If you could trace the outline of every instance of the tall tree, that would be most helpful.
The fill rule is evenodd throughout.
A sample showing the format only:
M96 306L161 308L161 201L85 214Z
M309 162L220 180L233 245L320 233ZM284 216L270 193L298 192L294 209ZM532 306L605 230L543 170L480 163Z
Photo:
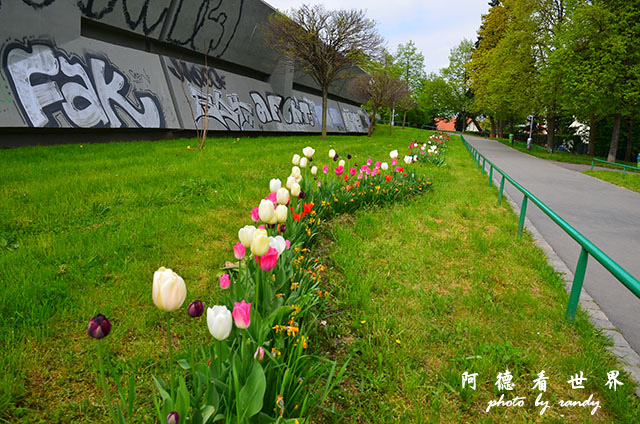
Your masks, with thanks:
M472 95L469 83L469 78L466 66L470 61L474 46L471 40L463 39L458 46L451 49L449 60L449 66L441 70L441 74L448 84L451 90L451 99L453 103L450 108L455 110L458 117L458 121L461 122L461 131L466 130L466 122L470 111L472 100Z
M420 83L426 76L424 69L424 56L416 47L413 41L410 41L406 44L399 44L396 53L394 57L394 61L397 67L400 72L399 76L407 82L412 92L417 93L420 87Z
M327 96L330 85L337 80L350 77L349 69L364 62L369 58L378 56L381 50L382 40L375 27L375 22L367 18L362 10L346 10L330 11L321 6L310 6L304 5L297 9L292 9L287 15L277 12L270 16L268 24L265 28L266 38L271 46L279 53L294 60L299 69L311 76L321 89L322 93L322 139L326 139Z

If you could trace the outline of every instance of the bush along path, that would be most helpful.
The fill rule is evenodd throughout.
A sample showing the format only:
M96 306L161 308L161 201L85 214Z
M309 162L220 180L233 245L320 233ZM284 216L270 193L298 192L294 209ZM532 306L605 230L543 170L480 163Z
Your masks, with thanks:
M154 275L152 298L157 307L166 312L166 321L169 375L154 377L158 393L155 404L159 422L180 423L307 422L318 410L330 392L341 380L349 361L336 362L318 354L312 343L318 333L318 315L330 294L323 279L326 269L310 251L324 222L337 216L385 204L393 204L429 190L431 183L424 175L424 170L443 164L448 136L435 135L426 140L412 142L403 158L396 149L384 161L369 159L360 164L348 154L332 150L320 155L310 146L293 155L291 174L283 181L277 178L271 179L265 198L247 214L255 224L241 227L233 252L236 262L228 262L219 278L223 295L218 304L208 307L197 299L187 306L188 315L196 318L204 314L211 338L208 343L193 346L188 353L175 358L172 352L172 313L180 309L186 298L187 283L169 268L159 268ZM130 416L134 399L133 378L126 386L103 357L98 339L98 350L100 361L99 378L104 388L106 380L113 379L120 393L116 400L106 397L112 421L123 423ZM89 335L101 340L109 333L111 326L106 316L98 315L89 324Z
M325 410L336 410L316 422L375 423L514 423L537 422L564 423L640 423L640 403L634 393L636 387L606 348L609 342L595 330L581 311L572 326L563 321L568 298L562 279L547 263L545 255L526 234L516 241L517 218L507 206L496 207L496 187L489 187L461 143L453 139L448 145L446 166L431 169L434 185L428 196L418 196L394 206L361 211L334 220L316 248L327 267L327 290L332 293L323 329L323 356L342 362L351 358L342 381L330 395Z

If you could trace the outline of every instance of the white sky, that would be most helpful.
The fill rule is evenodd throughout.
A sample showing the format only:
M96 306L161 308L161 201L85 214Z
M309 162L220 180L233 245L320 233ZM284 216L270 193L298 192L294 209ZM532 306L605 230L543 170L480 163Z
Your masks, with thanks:
M394 54L399 44L404 44L412 39L425 58L425 71L434 72L449 65L448 57L450 50L466 38L475 42L481 21L481 15L488 12L488 0L390 0L386 1L372 0L304 0L263 0L280 11L286 11L306 3L311 5L322 4L328 9L364 9L368 17L376 21L378 30L386 41L386 48Z

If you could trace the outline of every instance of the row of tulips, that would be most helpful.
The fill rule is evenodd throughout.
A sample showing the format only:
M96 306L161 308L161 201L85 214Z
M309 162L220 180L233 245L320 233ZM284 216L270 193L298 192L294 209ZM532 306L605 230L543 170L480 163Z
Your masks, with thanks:
M171 340L171 313L177 311L186 300L187 291L185 281L169 268L159 268L154 275L152 297L156 306L167 314L169 377L154 379L159 395L156 399L156 411L160 421L175 424L182 422L199 423L275 422L298 423L309 419L344 373L346 364L339 367L332 361L310 353L323 304L329 295L322 287L323 265L309 254L322 222L338 214L395 201L426 191L430 184L418 171L413 159L399 165L397 150L390 152L388 161L358 160L347 153L343 158L333 148L329 151L326 164L318 163L313 147L305 147L301 153L293 156L291 173L284 182L274 177L269 183L269 192L249 214L253 223L238 230L238 241L232 248L236 262L228 264L219 278L221 292L217 304L206 308L206 325L212 337L210 342L182 354L174 359ZM134 402L122 393L132 394L132 380L128 391L118 383L121 393L120 399L113 403L107 397L114 422L125 422L127 406ZM99 340L110 332L110 322L100 315L90 321L88 333ZM198 299L187 306L188 315L199 320L206 306ZM101 382L106 380L101 368Z

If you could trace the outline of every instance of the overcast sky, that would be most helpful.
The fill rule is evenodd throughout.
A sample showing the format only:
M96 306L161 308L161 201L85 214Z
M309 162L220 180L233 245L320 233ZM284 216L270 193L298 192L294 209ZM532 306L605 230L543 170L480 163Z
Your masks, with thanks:
M369 18L376 21L378 30L385 40L387 49L394 53L400 43L404 44L412 39L425 58L425 71L435 72L448 65L448 58L451 48L457 46L464 37L475 42L482 15L488 12L488 0L389 0L385 1L373 0L310 0L306 1L294 0L263 0L278 10L285 11L305 3L312 5L321 3L328 9L364 9Z

